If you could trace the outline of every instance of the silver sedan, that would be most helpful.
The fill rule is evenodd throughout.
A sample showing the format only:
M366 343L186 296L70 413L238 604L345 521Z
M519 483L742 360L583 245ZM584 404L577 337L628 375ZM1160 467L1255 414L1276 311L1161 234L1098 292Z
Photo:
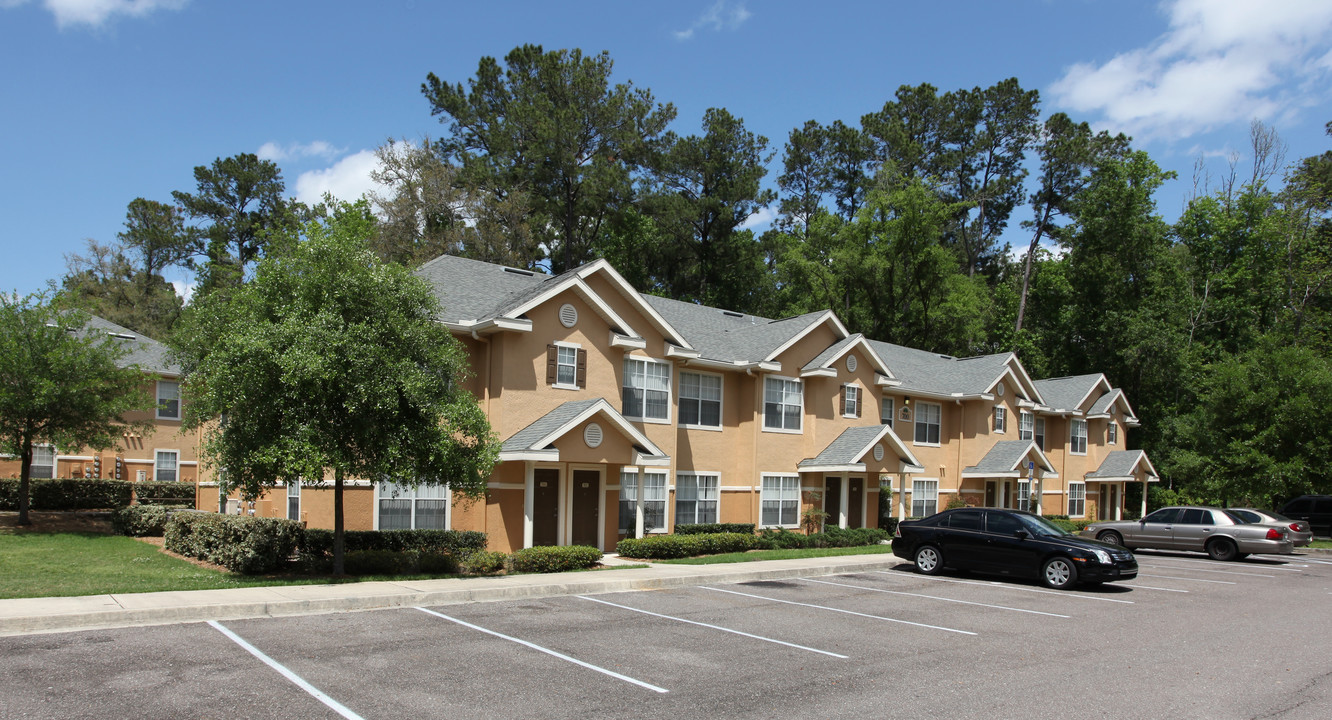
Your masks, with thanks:
M1225 561L1240 559L1252 553L1290 554L1295 551L1287 526L1276 524L1253 524L1220 508L1193 506L1161 508L1139 520L1100 522L1090 524L1079 534L1132 549L1147 548L1207 552L1213 559Z
M1285 525L1288 529L1288 534L1295 547L1304 547L1311 544L1313 537L1312 529L1307 521L1291 519L1277 513L1251 508L1227 508L1227 511L1239 516L1246 521L1252 523Z

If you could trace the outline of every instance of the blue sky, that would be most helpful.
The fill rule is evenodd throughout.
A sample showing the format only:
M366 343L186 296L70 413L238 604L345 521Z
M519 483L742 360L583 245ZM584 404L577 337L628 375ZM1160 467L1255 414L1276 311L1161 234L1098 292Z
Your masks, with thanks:
M1173 219L1192 192L1194 160L1205 156L1214 175L1224 174L1233 155L1246 170L1249 124L1255 117L1277 128L1291 161L1332 147L1322 128L1332 115L1332 1L1131 0L893 2L683 0L667 3L609 2L271 2L184 0L0 0L0 205L1 291L33 292L64 273L66 254L81 252L88 238L107 243L122 229L127 202L139 196L169 202L171 190L193 191L192 168L241 152L257 152L281 165L289 192L308 202L327 190L349 199L371 188L372 150L389 139L442 134L418 88L430 71L451 82L466 82L484 54L500 58L520 43L611 53L617 81L629 81L678 106L677 133L696 132L707 107L726 107L777 149L768 180L780 172L780 150L790 130L810 119L857 124L861 115L879 109L901 84L931 83L942 90L989 85L1010 76L1041 92L1043 113L1062 111L1101 128L1128 133L1163 166L1181 174L1157 196L1162 214Z

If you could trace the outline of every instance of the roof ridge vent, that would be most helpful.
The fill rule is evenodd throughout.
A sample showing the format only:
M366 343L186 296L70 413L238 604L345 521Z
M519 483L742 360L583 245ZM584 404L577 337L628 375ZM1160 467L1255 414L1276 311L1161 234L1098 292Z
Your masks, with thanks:
M122 339L133 340L138 339L135 335L113 332L107 332L109 336Z
M730 317L739 318L743 318L745 314L737 312L726 310L721 310L722 314Z
M504 266L502 267L503 271L507 273L531 277L536 274L532 271Z

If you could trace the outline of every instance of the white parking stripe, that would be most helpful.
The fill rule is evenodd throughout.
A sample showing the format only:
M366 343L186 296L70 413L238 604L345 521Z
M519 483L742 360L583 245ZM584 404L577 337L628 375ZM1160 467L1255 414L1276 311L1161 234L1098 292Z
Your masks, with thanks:
M552 656L595 671L659 693L668 693L668 690L571 657L535 644L494 631L421 607L415 607L420 611L490 635L514 642Z
M1164 588L1142 585L1121 583L1122 586L1129 587L1136 589L1154 590L1181 593L1188 593L1191 591L1179 589Z
M918 574L912 577L921 579L975 585L986 587L998 587L1012 590L1054 595L1065 597L1125 604L1135 604L1132 601L1075 594L1071 592L1046 590L1017 586L996 581L988 582L971 581L922 575ZM871 572L895 576L901 576L900 571L890 571L876 570Z
M1185 581L1202 582L1206 583L1235 585L1236 583L1232 581L1222 581L1206 579L1171 576L1163 576L1140 573L1139 577L1152 577L1160 579L1171 579Z
M1033 614L1061 618L1068 618L1071 616L1025 609L968 601L936 596L855 585L808 578L796 578L803 581L883 593L937 600L948 602Z
M950 628L919 623L862 613L824 606L785 600L718 588L703 586L698 586L702 589L738 595L773 602L824 610L907 625L974 636L978 633Z
M280 674L293 683L347 720L363 720L360 716L336 701L306 681L284 666L274 660L233 632L215 621L208 621L209 625L216 629L251 654L275 670Z
M1234 567L1252 567L1266 571L1304 572L1292 567L1278 567L1266 565L1258 566L1252 566L1242 562L1226 563L1208 559L1149 554L1137 556L1140 561L1144 558L1155 560L1182 562L1215 566L1219 564L1224 564ZM1291 556L1276 556L1288 559Z
M734 634L763 641L847 660L848 656L761 636L755 635L732 629L686 619L652 612L586 596L575 596L581 599L599 603L651 616L689 624Z
M1160 569L1185 570L1195 572L1204 572L1208 573L1267 578L1274 578L1278 576L1264 574L1222 570L1203 568L1173 564L1160 564L1154 563L1146 565L1140 563L1140 567L1144 567Z

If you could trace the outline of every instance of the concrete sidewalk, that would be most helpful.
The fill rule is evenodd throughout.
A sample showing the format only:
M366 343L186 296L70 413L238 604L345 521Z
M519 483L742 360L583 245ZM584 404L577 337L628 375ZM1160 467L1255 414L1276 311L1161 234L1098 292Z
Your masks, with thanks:
M262 587L250 588L0 600L0 636L262 617L274 617L377 609L670 588L703 584L732 583L786 578L806 575L886 569L904 562L888 553L711 565L652 564L647 567L614 568L620 559L608 555L604 561L611 569L587 572L403 581Z

